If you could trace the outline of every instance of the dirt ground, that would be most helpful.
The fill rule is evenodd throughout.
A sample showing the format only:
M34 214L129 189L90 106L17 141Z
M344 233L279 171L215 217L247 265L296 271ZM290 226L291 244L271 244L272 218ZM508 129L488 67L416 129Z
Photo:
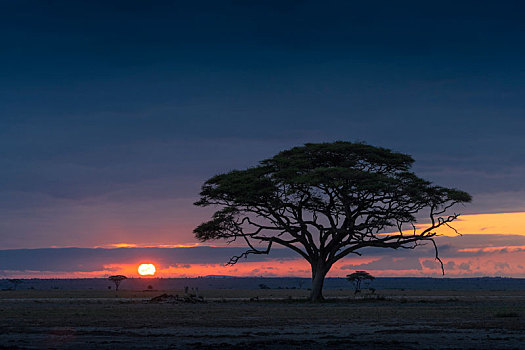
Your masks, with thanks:
M149 299L164 293L183 296L182 291L121 291L117 294L109 291L0 291L0 349L262 349L525 349L525 292L409 291L378 291L375 296L353 298L348 291L328 291L324 294L330 298L326 303L312 304L304 301L306 290L211 290L202 292L205 302L193 303L150 303Z

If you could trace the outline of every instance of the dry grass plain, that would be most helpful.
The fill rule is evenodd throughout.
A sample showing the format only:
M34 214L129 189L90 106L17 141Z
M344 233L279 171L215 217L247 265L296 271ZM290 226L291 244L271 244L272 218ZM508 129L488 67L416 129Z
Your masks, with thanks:
M21 290L0 292L0 349L240 349L504 349L525 349L525 291L412 291L390 290L377 291L379 298L354 299L348 290L326 290L325 297L333 298L324 304L312 304L303 301L308 292L304 290L207 290L202 292L205 303L149 303L152 297L165 293L183 295L182 291L110 291ZM257 296L260 301L248 301Z

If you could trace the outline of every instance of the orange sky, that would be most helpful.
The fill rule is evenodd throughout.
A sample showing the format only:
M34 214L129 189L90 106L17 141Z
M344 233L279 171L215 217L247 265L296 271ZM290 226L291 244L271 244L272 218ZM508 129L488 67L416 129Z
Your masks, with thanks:
M300 258L296 260L282 261L254 262L244 261L234 266L226 266L222 264L193 264L173 266L163 266L156 264L154 260L143 261L142 263L154 263L157 269L155 277L196 277L210 275L283 277L287 276L310 277L310 269L308 263ZM446 277L494 276L519 277L525 277L524 251L512 252L490 254L482 257L473 257L442 259L445 265ZM330 270L329 277L342 277L358 269L364 269L376 276L390 277L399 276L430 277L442 277L439 265L431 256L416 259L420 265L420 269L367 269L363 264L380 261L382 258L375 257L347 258L340 261ZM140 277L137 270L139 264L121 264L115 265L109 264L104 266L104 270L85 272L71 272L29 271L19 274L14 273L12 277L74 278L106 277L110 275L121 274L131 277ZM409 260L403 258L393 258L385 262L394 264Z

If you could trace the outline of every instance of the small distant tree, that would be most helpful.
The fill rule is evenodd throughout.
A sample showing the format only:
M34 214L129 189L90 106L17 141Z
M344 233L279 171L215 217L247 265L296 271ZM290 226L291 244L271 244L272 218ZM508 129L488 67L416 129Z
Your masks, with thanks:
M260 284L258 285L260 289L270 289L270 287L269 287L265 284Z
M113 275L115 276L110 276L108 279L114 283L116 291L118 291L119 286L123 280L127 279L127 277L123 275Z
M375 278L372 275L365 271L357 271L353 273L346 276L347 280L354 284L355 291L354 294L360 293L361 289L361 283L364 281L372 282Z
M297 283L298 283L298 288L301 289L302 289L305 282L304 280L299 279Z
M13 286L13 290L16 290L18 285L22 283L22 280L18 279L8 279L8 280Z

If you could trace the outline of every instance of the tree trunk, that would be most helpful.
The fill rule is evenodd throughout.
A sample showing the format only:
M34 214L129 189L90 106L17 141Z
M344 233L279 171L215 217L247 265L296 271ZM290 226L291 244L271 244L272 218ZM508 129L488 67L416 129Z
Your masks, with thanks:
M310 301L315 302L320 302L324 300L322 293L323 289L324 280L329 269L325 264L321 263L312 264L312 287L310 295Z

